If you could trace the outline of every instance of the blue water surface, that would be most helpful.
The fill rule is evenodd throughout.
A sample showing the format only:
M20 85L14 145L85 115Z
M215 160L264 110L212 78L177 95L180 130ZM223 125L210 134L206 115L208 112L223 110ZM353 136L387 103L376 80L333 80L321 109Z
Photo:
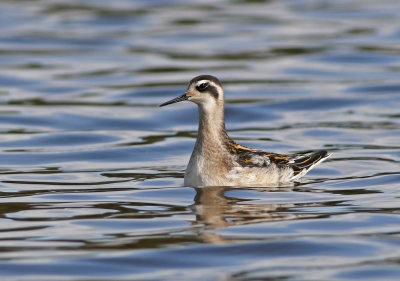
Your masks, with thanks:
M55 1L37 0L33 1L0 1L0 97L0 260L0 280L399 280L400 267L400 1L325 0L139 1L122 0L110 1ZM161 109L158 105L183 93L190 78L200 74L211 74L221 78L226 94L226 125L232 138L241 144L279 153L292 153L323 149L334 153L329 159L293 186L256 188L195 187L183 186L184 171L195 141L197 129L197 110L194 104L182 103Z

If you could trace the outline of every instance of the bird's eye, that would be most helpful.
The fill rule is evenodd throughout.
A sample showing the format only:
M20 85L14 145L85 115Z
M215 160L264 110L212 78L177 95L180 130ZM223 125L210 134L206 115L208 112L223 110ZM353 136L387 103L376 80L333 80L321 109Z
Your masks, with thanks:
M201 84L197 86L197 90L200 91L204 91L209 85L209 83L205 82L206 83L201 83Z

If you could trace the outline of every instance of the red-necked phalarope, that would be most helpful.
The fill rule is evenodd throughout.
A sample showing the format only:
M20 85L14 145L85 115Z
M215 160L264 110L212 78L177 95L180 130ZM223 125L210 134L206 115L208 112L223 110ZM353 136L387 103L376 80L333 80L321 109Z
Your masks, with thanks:
M191 80L185 94L159 105L163 106L187 100L197 104L199 111L199 126L197 139L184 176L184 185L189 186L266 186L292 182L303 176L310 170L329 156L328 151L320 151L307 155L301 154L287 155L265 152L240 145L231 140L225 129L224 112L224 93L221 83L216 77L209 75L200 75Z

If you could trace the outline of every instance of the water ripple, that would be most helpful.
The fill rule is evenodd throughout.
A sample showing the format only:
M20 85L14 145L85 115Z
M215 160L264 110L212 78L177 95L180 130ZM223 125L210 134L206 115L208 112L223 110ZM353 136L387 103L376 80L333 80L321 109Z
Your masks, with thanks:
M399 174L400 152L399 71L400 35L398 21L399 2L393 1L262 1L244 0L221 2L176 0L172 1L55 1L36 0L32 6L25 1L1 1L0 8L0 49L0 195L2 202L0 209L0 272L3 280L365 280L399 280ZM197 108L187 102L161 109L158 105L185 92L189 79L201 73L219 76L225 88L227 129L232 137L243 145L280 153L299 152L326 149L333 153L332 157L291 187L241 188L214 187L196 188L183 186L184 171L195 141L198 121Z

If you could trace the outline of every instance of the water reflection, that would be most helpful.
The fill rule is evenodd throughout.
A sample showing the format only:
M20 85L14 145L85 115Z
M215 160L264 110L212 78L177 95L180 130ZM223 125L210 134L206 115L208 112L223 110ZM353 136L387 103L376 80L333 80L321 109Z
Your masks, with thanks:
M223 243L227 243L232 239L227 239L216 233L209 230L213 230L235 226L239 226L255 224L263 222L289 220L295 220L319 217L321 214L317 212L310 213L296 212L295 208L302 208L311 207L315 208L332 207L343 203L343 200L332 201L332 198L327 197L328 201L314 202L300 202L305 196L300 196L296 203L284 203L285 200L280 199L283 203L263 203L263 197L270 197L275 192L282 194L293 192L296 188L292 187L266 188L251 188L241 189L217 186L213 187L196 188L196 195L194 199L195 203L193 207L196 216L195 225L204 225L204 229L199 234L205 242L214 244ZM240 191L243 191L247 196L241 196ZM253 198L249 197L249 192L253 193Z
M261 221L268 221L278 219L288 219L292 216L277 212L278 209L283 212L288 208L294 206L293 204L250 204L245 203L252 200L226 195L231 188L215 186L215 187L196 188L195 206L196 216L196 223L203 224L205 225L206 229L213 229L220 228L232 225L236 225L253 223ZM265 189L265 191L271 192L271 189ZM261 188L256 191L258 192L262 192Z

